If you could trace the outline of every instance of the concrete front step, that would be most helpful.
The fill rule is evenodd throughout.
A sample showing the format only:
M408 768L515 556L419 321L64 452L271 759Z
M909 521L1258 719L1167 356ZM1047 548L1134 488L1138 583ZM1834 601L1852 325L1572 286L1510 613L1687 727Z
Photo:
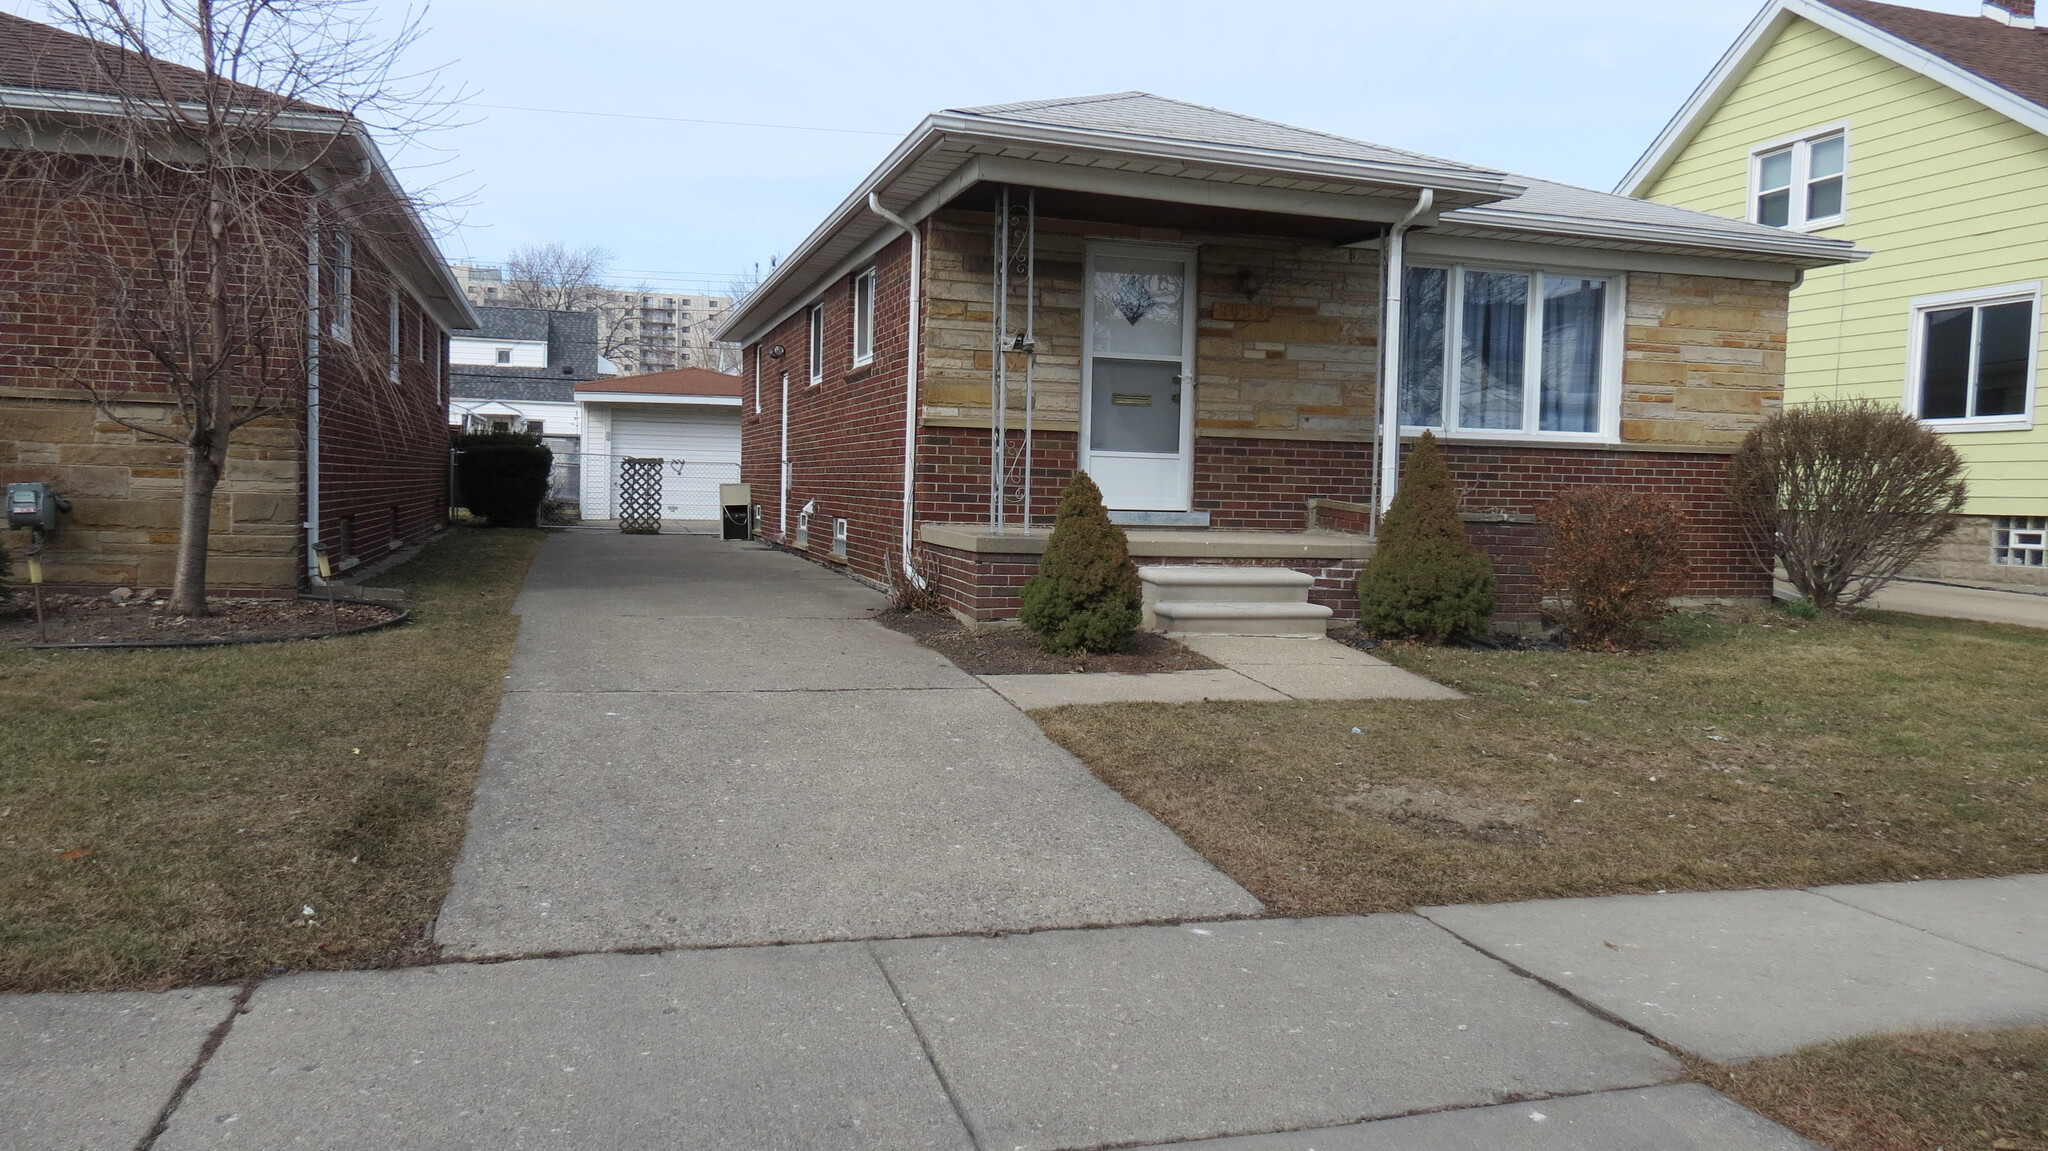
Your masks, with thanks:
M1326 633L1327 622L1334 612L1327 606L1308 603L1174 601L1152 603L1149 613L1157 630L1170 634L1187 634L1321 637Z
M1286 568L1213 564L1209 565L1148 565L1139 568L1140 579L1148 598L1156 602L1271 602L1305 603L1315 580L1306 573Z

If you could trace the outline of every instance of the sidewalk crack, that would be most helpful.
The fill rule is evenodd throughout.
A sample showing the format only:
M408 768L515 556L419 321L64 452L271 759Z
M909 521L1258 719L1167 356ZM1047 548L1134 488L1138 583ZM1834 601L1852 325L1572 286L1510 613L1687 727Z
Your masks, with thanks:
M872 943L866 943L865 947L916 1038L925 1057L975 1151L982 1151L983 1144L979 1133L957 1093L937 1059L931 1043L908 1005L907 1001Z
M181 1078L150 1128L136 1145L135 1151L151 1151L205 1067L226 1038L237 1018L246 1011L249 1002L262 981L253 979L244 984L233 1000L228 1013L208 1034L192 1064Z

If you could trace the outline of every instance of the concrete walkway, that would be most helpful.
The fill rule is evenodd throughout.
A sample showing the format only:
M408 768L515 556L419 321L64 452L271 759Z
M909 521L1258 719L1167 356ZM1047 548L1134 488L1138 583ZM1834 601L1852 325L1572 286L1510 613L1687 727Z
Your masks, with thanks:
M1219 1151L1565 1150L1790 1151L1811 1146L1699 1085L1682 1083L1672 1048L1741 1059L1813 1041L1912 1026L2048 1022L2048 877L1772 892L1627 897L1302 920L1256 919L1257 902L1096 781L993 692L862 616L876 597L820 568L739 545L574 533L551 540L529 584L520 649L440 936L453 952L491 959L396 970L283 975L252 990L0 997L0 1149L133 1149L168 1111L157 1149L378 1147L409 1151L701 1148L1045 1149L1189 1146Z
M448 955L476 957L625 948L734 945L1035 929L1257 914L1261 905L1145 813L1107 788L1024 717L938 654L869 620L884 597L829 570L749 543L576 531L548 541L515 608L523 623L506 696L489 744L469 833L435 936Z
M1135 702L1183 703L1210 700L1252 700L1256 701L1397 699L1456 700L1466 698L1462 693L1327 638L1230 636L1183 636L1186 645L1224 666L1218 669L1146 674L1091 673L1055 675L986 675L980 679L1023 711L1066 705Z
M1877 609L2043 628L2048 628L2048 595L1946 584L1901 580L1888 585L1871 598L1868 605Z

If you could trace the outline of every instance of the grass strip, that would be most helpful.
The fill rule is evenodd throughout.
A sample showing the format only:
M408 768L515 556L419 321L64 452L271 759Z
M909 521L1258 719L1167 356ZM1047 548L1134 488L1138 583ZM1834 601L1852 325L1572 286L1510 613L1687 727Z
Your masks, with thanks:
M1806 1048L1792 1054L1731 1066L1689 1060L1693 1076L1775 1121L1836 1151L2048 1151L2048 1028L2038 1027L1976 1033L1924 1032L1867 1038Z
M2048 716L2033 686L2048 655L2048 631L1893 614L1808 622L1762 607L1680 615L1665 626L1670 646L1652 653L1486 652L1417 646L1381 649L1384 658L1469 693L1469 701L1229 702L1071 707L1033 713L1042 726L1115 789L1152 812L1281 915L1359 913L1427 905L1666 890L1700 890L1998 875L2048 870Z
M400 628L331 640L173 651L0 651L0 916L0 991L135 989L242 980L276 969L375 968L428 957L428 928L447 889L517 629L508 608L545 533L458 527L376 582L407 589L415 622Z

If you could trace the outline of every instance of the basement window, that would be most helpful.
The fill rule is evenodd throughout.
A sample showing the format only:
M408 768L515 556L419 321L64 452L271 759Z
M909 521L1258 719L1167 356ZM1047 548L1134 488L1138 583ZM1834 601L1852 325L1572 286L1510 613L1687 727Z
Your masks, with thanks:
M877 280L876 270L871 268L856 277L853 287L854 320L853 343L853 363L857 366L872 362L874 355L875 303Z
M1908 406L1923 420L1940 430L1963 431L2025 430L2031 428L2041 284L2036 283L1926 297L1913 301L1909 357Z
M1454 266L1411 266L1405 270L1400 383L1401 421L1408 435L1431 429L1455 437L1612 441L1618 435L1623 281L1621 275Z
M2048 567L2048 517L2005 517L1994 517L1992 561L1996 565L2019 566L2039 568Z

